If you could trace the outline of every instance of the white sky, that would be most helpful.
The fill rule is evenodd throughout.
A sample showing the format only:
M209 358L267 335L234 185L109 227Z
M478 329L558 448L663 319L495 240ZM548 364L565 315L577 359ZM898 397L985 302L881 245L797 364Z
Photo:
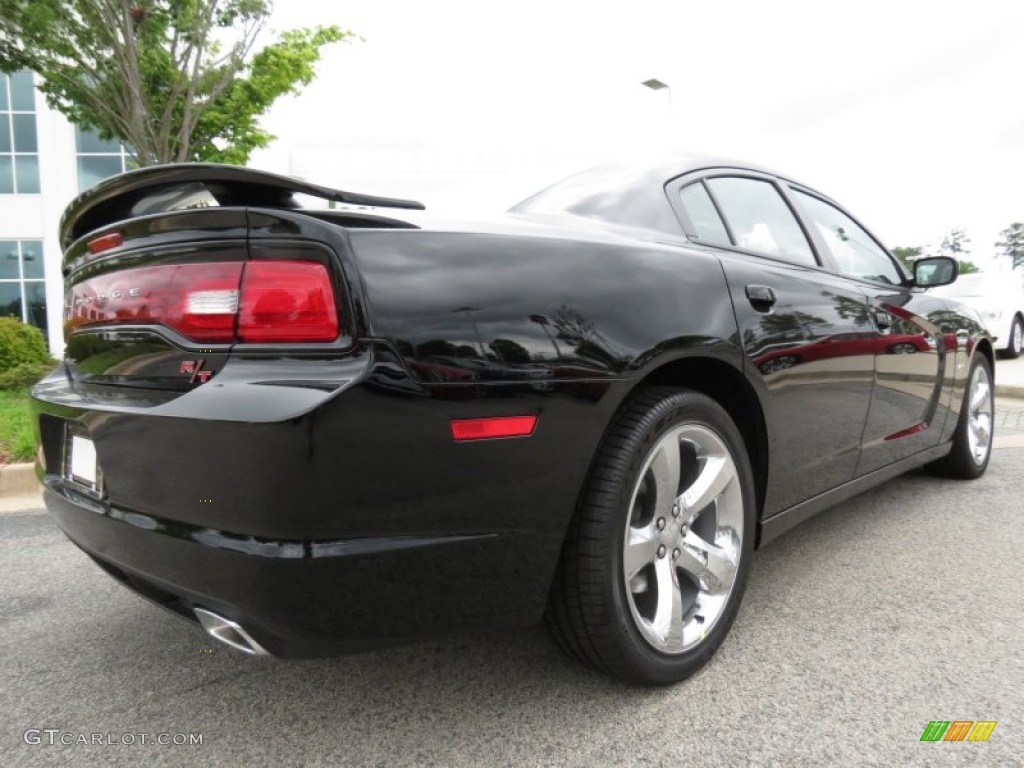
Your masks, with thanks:
M332 22L360 33L365 41L332 48L320 63L318 79L297 98L281 99L263 123L280 141L254 157L254 164L347 189L423 198L429 207L453 208L457 203L499 210L567 173L609 158L665 145L765 164L809 184L845 204L889 246L933 244L951 227L967 228L975 261L985 263L999 229L1024 218L1024 4L1017 0L828 2L719 0L704 3L634 0L630 2L397 0L278 0L272 26L277 30ZM652 76L671 84L671 99L639 85Z

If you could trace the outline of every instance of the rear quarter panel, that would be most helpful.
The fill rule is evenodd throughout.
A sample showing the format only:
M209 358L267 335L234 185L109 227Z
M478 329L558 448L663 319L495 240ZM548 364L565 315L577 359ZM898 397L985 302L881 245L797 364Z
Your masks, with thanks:
M412 231L355 231L350 236L367 305L369 331L375 338L390 340L408 362L433 355L452 361L489 356L498 367L482 372L481 380L518 379L533 369L550 368L553 380L630 378L661 353L707 347L736 337L735 319L721 267L713 256L666 245L609 240Z
M743 357L735 344L736 324L721 266L713 256L653 243L469 233L356 231L350 234L373 343L392 352L390 362L379 351L377 360L418 379L416 388L378 387L379 395L391 394L394 405L381 408L395 414L427 413L440 430L449 419L539 413L537 432L527 439L471 443L443 446L418 443L403 447L402 490L379 489L410 502L416 497L440 518L456 515L486 530L533 526L531 560L541 568L546 583L601 438L629 391L649 372L670 361L693 355L718 358L740 370ZM461 366L477 376L471 381L432 382L422 375L423 363L432 361L438 374ZM400 419L386 418L392 437L367 436L377 452L400 449L393 436L402 433Z

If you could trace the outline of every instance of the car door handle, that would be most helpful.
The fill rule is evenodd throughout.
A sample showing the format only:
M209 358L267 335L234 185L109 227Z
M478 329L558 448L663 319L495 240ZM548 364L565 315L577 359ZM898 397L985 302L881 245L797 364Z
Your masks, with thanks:
M761 312L768 312L777 300L773 290L769 287L761 285L752 285L746 285L745 291L749 302L754 309Z

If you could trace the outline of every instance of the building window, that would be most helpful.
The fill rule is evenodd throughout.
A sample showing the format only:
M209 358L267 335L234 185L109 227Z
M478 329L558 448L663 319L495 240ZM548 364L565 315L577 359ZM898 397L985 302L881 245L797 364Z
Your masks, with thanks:
M118 142L102 140L96 132L76 128L76 142L79 191L84 191L106 178L119 174L136 167L130 155Z
M21 71L6 75L0 74L0 194L34 194L40 192L38 148L35 107L35 94L32 72Z
M20 241L0 241L0 316L12 316L38 327L46 334L47 330L45 281L42 242L35 240Z

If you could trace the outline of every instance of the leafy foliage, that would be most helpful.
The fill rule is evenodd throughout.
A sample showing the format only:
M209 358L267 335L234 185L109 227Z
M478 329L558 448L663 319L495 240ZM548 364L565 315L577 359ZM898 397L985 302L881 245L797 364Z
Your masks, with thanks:
M1001 239L994 244L999 254L1010 259L1014 269L1024 265L1024 223L1015 222L1000 232Z
M56 361L50 360L45 362L21 363L10 369L0 373L0 390L17 390L30 387L40 380L54 368Z
M951 229L944 237L939 247L937 255L950 256L958 261L958 274L962 275L980 272L976 264L966 258L970 253L970 240L964 229Z
M947 233L944 237L939 248L939 255L949 256L959 260L970 253L969 245L971 241L963 229L954 229Z
M915 246L913 247L895 247L891 249L892 255L898 259L905 267L908 273L912 273L914 261L923 257L923 247Z
M966 244L970 242L962 230L953 230L944 239L939 251L939 255L947 255L957 259L959 275L981 272L976 263L955 254L966 254ZM915 261L926 256L923 247L915 246L911 247L893 247L890 252L903 264L909 274L913 274Z
M21 365L44 364L52 365L43 334L37 327L23 323L14 317L1 317L0 322L0 373L5 373Z
M267 145L274 137L259 127L258 119L281 95L298 92L312 81L323 45L352 39L353 33L333 26L287 31L257 52L254 46L272 9L272 0L0 0L0 71L33 70L42 77L41 89L49 104L78 125L97 130L103 139L122 141L139 165L190 161L245 162L253 150Z

